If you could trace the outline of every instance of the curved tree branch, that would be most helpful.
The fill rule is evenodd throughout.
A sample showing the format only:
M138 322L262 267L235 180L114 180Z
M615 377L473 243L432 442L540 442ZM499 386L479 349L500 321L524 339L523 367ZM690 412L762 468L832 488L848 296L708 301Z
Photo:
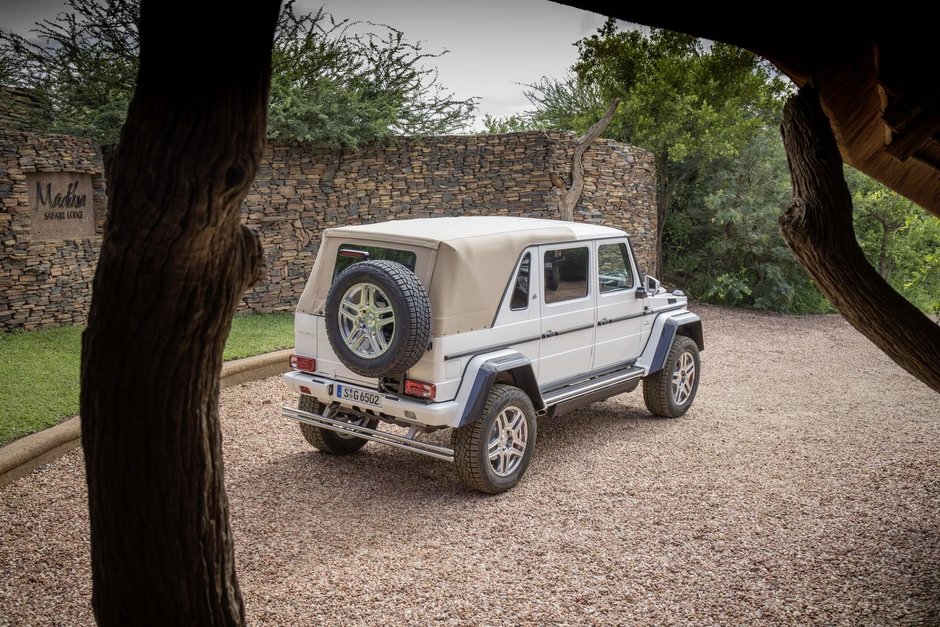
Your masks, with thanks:
M847 320L900 366L940 393L940 328L892 288L868 263L854 236L851 197L842 172L843 163L829 122L821 107L817 92L810 87L804 87L786 103L781 128L793 184L793 202L779 220L783 235L803 267L811 274L826 297Z
M571 187L566 190L560 201L561 214L564 220L572 220L575 208L583 190L583 169L582 158L584 153L593 141L598 138L610 122L620 102L619 98L614 98L610 103L604 115L579 138L576 144L573 158L572 177Z

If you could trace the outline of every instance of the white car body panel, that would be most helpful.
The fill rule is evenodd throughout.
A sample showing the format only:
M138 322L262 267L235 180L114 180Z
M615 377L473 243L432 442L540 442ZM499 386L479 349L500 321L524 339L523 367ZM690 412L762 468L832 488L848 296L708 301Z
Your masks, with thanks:
M648 374L655 357L659 338L668 319L699 320L685 308L686 298L662 293L638 299L635 291L640 284L636 261L625 233L613 238L610 228L596 231L578 227L575 241L530 246L522 252L499 305L491 327L431 338L428 351L407 371L407 378L435 385L435 401L418 400L397 393L379 392L379 379L357 375L342 363L330 345L322 312L295 314L295 354L316 359L316 372L290 372L283 378L296 394L308 394L325 403L339 403L340 407L353 408L335 395L335 386L350 384L382 395L381 415L405 424L431 428L459 426L480 367L488 360L519 354L528 360L540 388L548 389L553 383L628 363ZM587 296L553 303L546 303L545 252L588 247ZM601 244L626 244L633 283L628 288L601 293L599 284L598 253ZM513 292L525 255L529 256L528 294L525 306L511 307Z

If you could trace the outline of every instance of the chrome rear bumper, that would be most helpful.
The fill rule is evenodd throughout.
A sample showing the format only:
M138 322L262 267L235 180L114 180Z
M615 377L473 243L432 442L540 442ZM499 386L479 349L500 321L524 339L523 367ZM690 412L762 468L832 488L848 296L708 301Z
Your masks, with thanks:
M426 403L398 395L382 394L381 407L364 407L365 413L384 414L407 424L413 424L419 427L458 427L460 422L460 404L455 400ZM295 393L309 395L328 406L339 400L345 408L359 409L348 401L337 397L335 393L338 385L346 385L344 382L303 372L293 371L282 375L282 379ZM349 384L350 387L357 387L377 392L368 385L356 384Z
M377 442L442 460L451 462L455 459L453 449L423 442L417 439L417 433L415 429L410 430L408 436L403 436L377 430L343 421L333 419L328 415L333 411L331 407L327 407L325 415L315 414L291 407L282 406L282 415L291 419L314 426L363 439Z

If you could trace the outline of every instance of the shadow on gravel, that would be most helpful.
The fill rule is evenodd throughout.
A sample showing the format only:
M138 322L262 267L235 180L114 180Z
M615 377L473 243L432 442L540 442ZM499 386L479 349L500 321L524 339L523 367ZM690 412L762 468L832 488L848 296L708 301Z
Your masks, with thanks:
M369 444L357 454L346 456L325 455L311 448L284 456L262 468L257 474L241 479L259 487L277 485L282 505L298 513L314 511L328 498L333 506L338 498L350 512L367 518L383 512L392 504L402 512L414 506L424 507L430 501L444 513L451 509L465 509L468 504L504 498L524 498L527 493L546 491L551 485L553 464L557 461L589 456L604 442L631 439L641 442L667 429L680 428L683 421L652 416L644 409L608 402L599 403L566 415L540 419L535 455L525 479L513 490L503 495L488 495L469 491L461 485L450 463L374 443ZM449 445L449 431L443 430L425 438L438 444Z

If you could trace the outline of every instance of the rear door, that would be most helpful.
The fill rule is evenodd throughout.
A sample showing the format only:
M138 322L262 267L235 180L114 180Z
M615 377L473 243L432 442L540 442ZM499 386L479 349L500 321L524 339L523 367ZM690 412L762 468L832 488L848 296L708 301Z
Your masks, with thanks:
M595 297L592 242L574 242L574 243L539 246L539 264L543 269L541 292L541 335L538 377L539 384L543 386L590 370L592 365L595 317L594 304Z
M612 240L603 240L596 242L597 292L597 322L593 368L596 370L637 358L641 348L640 342L643 331L644 301L636 298L637 280L626 238Z

